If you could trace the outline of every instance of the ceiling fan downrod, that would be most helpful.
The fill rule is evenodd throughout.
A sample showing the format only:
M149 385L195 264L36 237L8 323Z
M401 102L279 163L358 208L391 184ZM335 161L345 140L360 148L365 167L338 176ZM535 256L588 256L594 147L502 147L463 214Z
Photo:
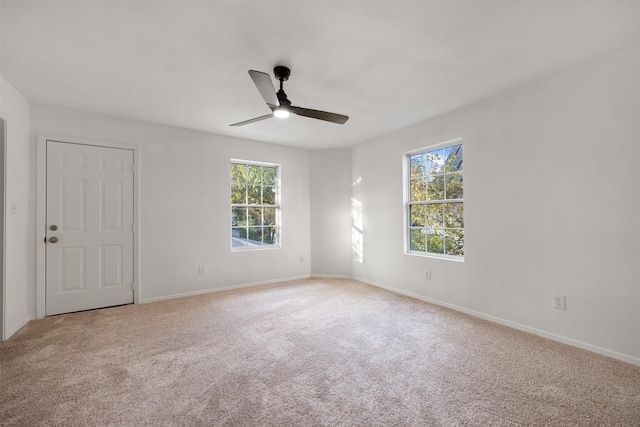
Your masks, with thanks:
M288 99L286 94L283 89L283 82L289 78L290 74L290 69L286 67L282 66L276 66L274 69L274 73L275 77L279 80L280 85L279 89L276 94L278 101L278 105L273 111L273 115L278 118L286 118L290 116L291 110L291 103Z

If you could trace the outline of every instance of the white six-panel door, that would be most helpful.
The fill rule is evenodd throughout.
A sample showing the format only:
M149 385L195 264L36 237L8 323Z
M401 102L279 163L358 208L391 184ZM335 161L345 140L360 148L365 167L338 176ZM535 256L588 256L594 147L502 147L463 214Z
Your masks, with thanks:
M133 303L134 253L134 235L133 231L134 209L133 174L134 155L132 150L47 141L46 217L46 315L50 315L124 304Z

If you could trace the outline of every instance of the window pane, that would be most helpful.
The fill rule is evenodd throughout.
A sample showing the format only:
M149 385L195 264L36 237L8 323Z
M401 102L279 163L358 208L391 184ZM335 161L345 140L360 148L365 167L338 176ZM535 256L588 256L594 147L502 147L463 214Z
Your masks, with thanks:
M426 166L428 174L436 174L444 172L444 149L439 149L426 153Z
M231 173L232 183L240 184L244 186L246 182L246 165L242 164L238 164L232 163L231 166Z
M446 253L450 255L464 256L464 230L446 230Z
M262 208L249 208L249 210L248 225L253 226L258 225L262 225Z
M444 203L445 215L445 227L450 228L464 228L463 213L463 203Z
M424 178L420 178L418 179L412 179L410 182L410 201L426 201L426 183Z
M260 185L262 181L262 166L248 165L247 168L247 183L250 185Z
M262 245L262 227L249 227L248 230L248 239L250 244L257 245Z
M463 177L462 173L456 173L454 174L446 174L446 199L463 199Z
M421 229L411 229L410 234L410 249L417 251L425 251L426 247L425 242L425 236L424 229L420 228Z
M274 186L264 186L263 189L263 204L268 205L274 205L276 204L275 199L275 192L276 190Z
M437 176L435 177L430 177L428 184L428 200L444 200L444 180L443 176Z
M242 247L247 245L247 228L232 227L232 248Z
M231 189L231 203L236 204L242 204L246 203L246 186L242 184L232 184Z
M250 204L260 204L261 202L261 186L257 185L251 185L247 187L247 203Z
M264 208L263 213L263 224L266 225L275 225L276 223L276 208Z
M421 177L425 175L426 168L425 159L425 153L421 153L411 156L410 157L410 174L411 178L417 178Z
M451 172L462 171L463 159L463 152L462 145L458 145L454 146L448 147L445 150L445 163L447 172Z
M432 228L443 228L443 204L430 204L426 205L426 209L427 225Z
M425 223L425 205L410 205L410 222L412 227L424 227Z
M263 234L264 244L267 245L274 245L276 242L276 227L264 227L263 230Z
M443 230L427 229L427 252L434 253L440 253L440 254L444 253L443 236Z
M243 207L233 207L232 210L232 226L243 226L247 225L247 209Z
M275 167L263 167L263 184L266 185L275 186L276 184L276 172L277 172Z

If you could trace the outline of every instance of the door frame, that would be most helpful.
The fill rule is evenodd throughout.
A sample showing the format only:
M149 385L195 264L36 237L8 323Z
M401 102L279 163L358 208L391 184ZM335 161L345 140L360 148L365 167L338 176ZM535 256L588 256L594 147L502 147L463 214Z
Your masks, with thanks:
M133 215L135 227L134 232L133 264L134 290L134 304L139 304L141 284L140 277L140 231L141 227L139 211L140 191L140 145L132 144L55 135L47 134L37 134L36 203L36 317L40 319L45 317L46 313L45 299L46 291L46 244L44 240L46 236L46 161L47 141L122 149L134 150L134 175L133 179L134 207Z
M0 217L0 306L0 342L6 339L5 327L6 323L6 292L5 288L6 278L6 211L6 186L7 152L6 148L7 144L7 121L0 114L0 122L2 122L2 126L0 126Z

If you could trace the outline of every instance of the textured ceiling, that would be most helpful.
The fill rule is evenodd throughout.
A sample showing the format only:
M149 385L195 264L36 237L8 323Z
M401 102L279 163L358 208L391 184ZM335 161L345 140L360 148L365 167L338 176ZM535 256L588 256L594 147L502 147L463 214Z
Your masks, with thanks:
M54 105L216 133L307 148L326 148L352 145L629 46L640 41L640 1L449 0L445 1L198 1L1 1L0 73L32 102ZM293 69L285 89L294 105L350 115L350 120L343 126L295 116L285 120L271 119L241 127L227 125L270 112L246 71L252 69L268 72L281 63Z

